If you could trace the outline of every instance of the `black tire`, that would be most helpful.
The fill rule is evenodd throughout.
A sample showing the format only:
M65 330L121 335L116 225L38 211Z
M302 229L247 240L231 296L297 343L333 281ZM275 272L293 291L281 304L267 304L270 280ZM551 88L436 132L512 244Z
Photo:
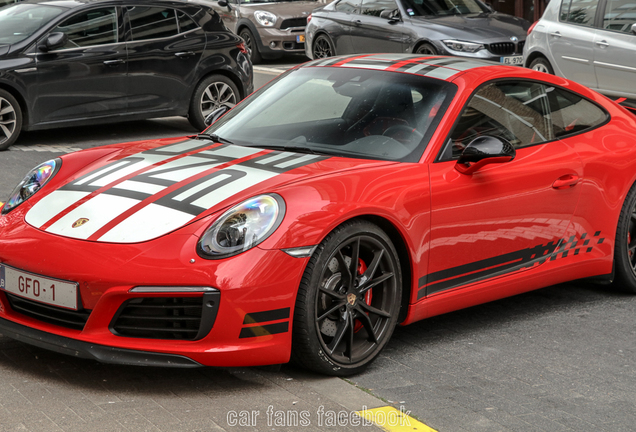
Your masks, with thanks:
M313 44L313 49L312 51L314 60L315 59L331 57L336 55L334 47L329 38L325 35L321 34L315 40Z
M8 149L12 145L14 144L21 132L23 118L20 106L16 99L9 93L0 89L0 151Z
M203 130L208 126L205 122L205 117L215 110L224 105L231 108L241 100L239 90L231 79L223 75L212 75L203 79L197 86L193 94L190 104L188 119L192 126L199 131Z
M621 211L617 227L614 249L614 264L615 278L613 286L618 289L625 292L636 293L636 185L633 185L626 198Z
M416 54L433 55L437 55L438 53L436 48L432 45L428 43L423 43L422 45L418 46L418 47L415 52Z
M250 58L253 64L259 64L262 60L262 56L260 52L258 47L258 43L254 37L251 31L247 28L243 28L240 32L239 36L244 39L246 47L250 50Z
M530 63L529 68L537 71L546 73L554 75L554 70L549 61L544 57L538 57Z
M297 296L293 327L293 359L295 363L320 373L337 376L349 376L363 371L378 355L389 340L397 322L401 301L401 274L398 256L388 236L378 227L370 222L359 220L345 223L334 230L320 243L306 267Z

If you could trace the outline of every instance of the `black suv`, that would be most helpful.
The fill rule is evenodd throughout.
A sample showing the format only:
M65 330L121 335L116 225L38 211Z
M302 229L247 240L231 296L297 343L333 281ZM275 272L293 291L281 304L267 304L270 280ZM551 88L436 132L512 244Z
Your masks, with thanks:
M227 30L216 13L208 7L191 3L157 0L69 0L57 1L44 0L17 3L0 8L0 150L8 148L17 138L21 130L33 130L179 115L186 116L197 130L205 129L205 118L221 106L232 106L253 91L252 68L247 49L241 39Z

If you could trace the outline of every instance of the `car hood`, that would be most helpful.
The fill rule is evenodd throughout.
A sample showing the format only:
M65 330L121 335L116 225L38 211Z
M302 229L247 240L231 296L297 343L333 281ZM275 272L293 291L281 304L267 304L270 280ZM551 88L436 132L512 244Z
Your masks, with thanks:
M88 164L78 162L79 156L68 155L68 161L63 157L62 167L57 175L66 177L61 181L55 178L53 190L37 195L38 199L26 213L25 220L32 226L48 233L81 240L117 243L138 243L162 236L202 218L261 193L274 192L281 187L300 180L355 169L387 165L395 162L366 160L267 150L256 148L214 144L205 140L186 139L176 142L157 140L122 147L109 154L93 152L101 157Z
M253 11L260 10L267 11L273 13L282 19L298 17L306 17L315 9L324 5L315 1L293 1L289 2L256 3L242 3L240 7L244 7L251 12Z
M529 26L529 22L523 19L504 14L494 13L484 13L480 14L454 15L434 17L411 17L412 22L415 26L419 25L428 29L432 26L440 33L445 34L450 38L480 43L485 43L500 42L503 40L508 41L510 37L514 36L521 40L525 40Z

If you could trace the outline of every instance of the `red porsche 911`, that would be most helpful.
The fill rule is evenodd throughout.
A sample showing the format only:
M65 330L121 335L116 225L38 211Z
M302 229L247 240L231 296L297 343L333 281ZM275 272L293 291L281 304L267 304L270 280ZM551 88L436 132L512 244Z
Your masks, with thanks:
M608 99L571 81L531 70L457 58L378 54L316 60L289 71L234 107L198 136L104 146L66 155L35 167L9 196L0 216L0 333L43 348L109 363L182 367L267 365L293 361L324 374L349 375L363 370L386 345L396 324L405 325L425 318L574 279L590 278L613 283L623 290L636 291L636 117Z

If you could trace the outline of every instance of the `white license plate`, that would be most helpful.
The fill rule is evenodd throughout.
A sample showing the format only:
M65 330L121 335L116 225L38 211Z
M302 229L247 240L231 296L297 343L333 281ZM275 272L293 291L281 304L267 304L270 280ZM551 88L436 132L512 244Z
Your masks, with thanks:
M304 34L302 35L297 35L296 40L297 38L297 43L304 43L305 41L305 36Z
M500 57L500 61L502 64L509 65L522 65L524 57L522 56L510 56L506 57Z
M0 289L8 292L17 296L43 303L69 309L78 310L78 287L76 283L69 282L45 277L23 271L10 267L4 265L0 265Z

